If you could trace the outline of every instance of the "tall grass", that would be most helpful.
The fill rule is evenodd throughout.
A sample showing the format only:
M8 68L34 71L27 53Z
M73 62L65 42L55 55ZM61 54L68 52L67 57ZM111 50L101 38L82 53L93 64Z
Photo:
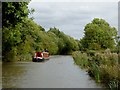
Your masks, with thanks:
M87 67L88 65L88 58L86 53L82 53L77 51L72 54L75 62L76 64L81 66L82 69Z
M108 49L103 52L105 53L101 53L97 52L93 55L88 57L86 53L82 53L77 51L78 52L75 52L72 54L76 64L81 66L81 68L87 68L88 70L89 75L95 78L97 82L101 82L106 84L109 88L113 89L114 88L118 89L119 84L120 82L120 78L118 74L119 74L120 70L120 68L118 62L118 54L116 53L111 53L110 49Z
M118 82L112 81L111 80L109 84L108 84L110 89L113 90L118 90L119 89Z
M98 82L100 82L100 73L99 66L96 64L95 63L91 64L91 66L92 70L91 68L92 72L92 73L97 81Z

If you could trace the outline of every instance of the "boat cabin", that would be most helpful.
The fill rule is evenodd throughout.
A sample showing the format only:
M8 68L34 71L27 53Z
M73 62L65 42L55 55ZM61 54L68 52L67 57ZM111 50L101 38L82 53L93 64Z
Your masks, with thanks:
M40 52L35 52L33 59L33 62L37 62L42 61L47 59L48 61L49 57L49 53L47 52L42 52L44 53Z

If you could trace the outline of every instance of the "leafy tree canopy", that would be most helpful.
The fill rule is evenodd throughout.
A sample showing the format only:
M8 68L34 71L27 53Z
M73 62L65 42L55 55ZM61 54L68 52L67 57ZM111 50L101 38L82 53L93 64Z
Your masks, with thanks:
M115 41L114 40L117 35L117 31L115 27L110 27L110 26L105 20L101 19L95 18L92 22L87 24L85 27L84 31L85 31L84 33L85 35L81 41L83 47L89 49L94 49L94 50L102 48L104 49L109 48L113 48L115 44Z
M11 23L12 26L14 26L19 22L25 22L25 17L28 17L28 15L30 12L34 12L34 9L30 10L32 11L29 10L27 4L28 6L28 2L2 2L2 22L3 26L4 26L8 27Z

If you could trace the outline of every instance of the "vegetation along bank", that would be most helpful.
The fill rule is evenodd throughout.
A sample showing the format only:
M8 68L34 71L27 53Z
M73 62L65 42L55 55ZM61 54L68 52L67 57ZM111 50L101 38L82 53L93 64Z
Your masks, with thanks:
M54 27L55 28L51 28L47 31L41 26L36 24L33 20L33 18L28 18L28 15L33 13L35 9L29 10L27 4L28 6L29 2L2 2L2 24L2 47L2 60L5 61L15 61L22 60L20 61L28 60L32 60L32 56L33 56L35 52L41 52L42 50L47 48L50 54L50 55L61 54L71 54L73 50L74 51L79 50L78 42L73 38L65 34L58 29Z
M81 40L76 40L70 36L69 36L65 34L55 27L51 28L47 31L40 25L38 25L33 21L33 17L28 19L28 15L33 13L35 10L33 9L29 10L28 7L29 2L2 2L2 60L5 61L16 61L20 60L21 61L28 60L32 60L32 57L36 51L39 52L43 49L47 48L50 54L50 55L61 54L72 54L75 62L78 66L79 64L81 68L87 68L88 73L92 76L98 81L96 82L103 82L107 84L110 88L118 88L120 80L119 74L118 72L120 71L118 57L119 59L118 54L120 55L119 51L119 47L120 43L118 40L118 34L116 28L109 25L109 23L102 19L96 18L94 18L92 22L87 24L84 29L84 36Z
M119 51L120 49L120 42L118 40L117 31L114 27L112 28L105 20L101 19L94 19L92 22L86 25L84 31L85 35L84 36L80 41L80 51L73 52L72 55L76 64L80 66L83 70L83 68L87 69L87 73L88 72L90 76L94 77L94 78L97 82L101 82L106 84L110 89L118 90L118 89L120 85L120 76L119 71L120 73L120 67L119 60L120 56L117 55L120 55Z

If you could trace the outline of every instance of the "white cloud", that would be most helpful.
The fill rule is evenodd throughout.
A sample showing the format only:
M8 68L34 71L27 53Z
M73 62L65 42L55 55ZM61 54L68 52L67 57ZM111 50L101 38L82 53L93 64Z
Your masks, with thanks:
M34 2L118 2L120 0L73 0L75 1L71 0L31 0Z
M47 30L51 27L56 27L68 35L69 35L75 38L75 39L79 39L83 37L84 27L86 24L90 23L93 19L94 18L98 17L99 18L105 19L113 28L114 25L117 29L118 27L118 3L116 2L103 2L105 3L97 2L34 2L32 1L28 6L29 8L33 8L35 9L35 13L32 15L35 19L33 20L38 24L39 24L45 28Z

